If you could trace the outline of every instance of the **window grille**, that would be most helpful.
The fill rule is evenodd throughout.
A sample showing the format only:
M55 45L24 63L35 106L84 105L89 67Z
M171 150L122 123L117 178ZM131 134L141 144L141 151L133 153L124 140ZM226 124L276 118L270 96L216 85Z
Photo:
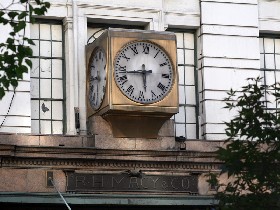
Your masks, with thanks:
M175 122L175 135L179 137L180 136L186 137L188 139L195 139L199 138L199 127L198 120L199 106L198 101L197 78L196 65L195 34L191 32L175 32L177 39L177 52L178 62L179 84L179 113L174 116L173 118Z
M64 67L64 51L63 28L61 22L43 22L37 21L37 23L30 26L31 38L36 46L32 46L33 54L32 60L33 64L30 74L31 82L30 80L31 108L31 132L41 134L63 134L65 129L64 123L65 115L64 111L65 109Z
M259 38L260 44L260 50L261 72L261 76L263 77L263 81L265 85L271 85L277 82L280 82L280 37L267 36L263 36ZM276 110L280 107L279 106L276 102L274 96L266 94L265 96L266 106L269 110Z

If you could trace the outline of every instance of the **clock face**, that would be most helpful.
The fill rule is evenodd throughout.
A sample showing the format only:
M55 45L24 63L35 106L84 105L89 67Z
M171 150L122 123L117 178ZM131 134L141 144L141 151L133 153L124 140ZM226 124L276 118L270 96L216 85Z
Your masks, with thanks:
M90 73L89 80L89 100L91 107L95 110L97 110L101 105L105 94L106 86L106 56L104 50L100 48L96 48L93 52L90 59L89 64Z
M136 102L144 104L148 104L157 102L161 100L168 94L172 87L174 75L173 74L172 64L169 57L162 48L152 42L140 41L135 41L137 42L132 42L124 46L117 55L114 62L114 75L115 81L122 92L125 95L130 99Z

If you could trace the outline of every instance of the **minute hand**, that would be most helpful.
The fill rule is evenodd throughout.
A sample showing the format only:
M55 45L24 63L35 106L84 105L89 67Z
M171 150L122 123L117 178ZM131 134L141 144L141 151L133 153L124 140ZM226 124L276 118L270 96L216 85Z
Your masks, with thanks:
M126 73L140 73L141 74L152 73L152 70L134 70L132 71L126 71Z

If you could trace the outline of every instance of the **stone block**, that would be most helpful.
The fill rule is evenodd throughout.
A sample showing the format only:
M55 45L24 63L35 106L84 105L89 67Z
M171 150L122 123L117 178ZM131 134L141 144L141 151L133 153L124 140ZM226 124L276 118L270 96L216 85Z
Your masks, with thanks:
M1 134L0 137L0 144L20 145L29 146L39 145L39 136L33 135L15 134Z
M115 138L111 135L96 135L94 140L95 144L94 146L97 148L104 149L121 149L128 150L126 149L135 150L173 150L175 147L175 141L174 137L160 137L156 139L133 138ZM92 142L91 145L93 145Z
M217 150L217 147L222 146L223 142L224 141L216 141L198 140L188 140L184 143L186 143L186 150L192 151L207 152L212 152Z
M46 179L46 170L30 169L28 171L27 169L26 184L26 191L29 192L52 192L55 190L52 188L48 188L46 184L47 180Z
M159 137L161 136L170 137L174 137L174 120L170 120L172 119L168 120L163 124L163 125L159 131L158 135Z
M217 35L204 35L202 39L205 43L204 44L204 50L205 56L210 57L217 57L221 58L225 57L230 58L239 58L248 59L248 60L255 59L253 60L259 59L259 46L257 37L255 38L250 37L230 36L218 36L219 42L215 41L217 40ZM218 51L214 49L219 49Z
M44 136L40 136L40 145L43 146L58 146L75 147L83 147L83 136L73 136L55 135L48 135Z
M0 183L0 191L5 192L25 192L26 190L27 171L27 169L15 169L1 168L0 171L0 178L1 176Z
M139 150L157 150L161 148L161 139L137 139L136 142L136 149Z
M65 173L61 170L57 170L53 171L54 175L53 173L54 177L54 181L56 186L60 192L65 192L66 190L66 177Z
M95 147L95 136L93 135L91 136L89 136L83 137L83 147Z
M159 149L166 150L174 150L176 146L175 145L175 138L173 137L161 137L161 148Z
M130 149L135 149L135 139L123 138L115 138L111 135L96 135L95 138L95 146L96 148L105 149L125 149L123 150Z
M245 26L249 26L253 27L253 26L257 27L258 25L258 8L257 4L246 4L243 0L244 4L234 4L230 2L209 1L205 1L201 3L201 8L203 12L201 16L202 23L207 24L218 25L222 25ZM241 29L238 30L242 30L242 27Z
M55 192L55 189L52 187L47 187L46 183L47 179L46 174L47 170L43 169L9 169L5 168L5 169L1 168L0 171L0 177L1 175L0 184L0 191L5 192ZM65 192L66 180L65 173L61 170L54 170L53 173L54 177L54 181L57 187L60 192Z
M91 134L104 135L112 135L112 131L110 126L109 123L100 116L93 116L88 119L88 130Z
M173 150L175 147L175 139L172 137L160 137L156 139L137 139L136 142L136 149L139 150Z

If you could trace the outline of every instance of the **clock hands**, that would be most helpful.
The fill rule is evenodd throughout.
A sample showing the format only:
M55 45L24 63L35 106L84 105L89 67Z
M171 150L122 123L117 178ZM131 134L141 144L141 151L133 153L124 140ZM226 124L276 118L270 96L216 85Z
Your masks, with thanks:
M143 80L144 90L146 93L146 86L147 88L146 81L146 74L148 73L152 73L152 70L145 70L145 64L142 64L142 74Z
M145 64L142 64L142 69L140 70L126 71L126 73L138 73L142 74L143 82L144 91L146 92L146 86L147 88L146 81L146 77L147 73L152 73L152 70L145 70Z

